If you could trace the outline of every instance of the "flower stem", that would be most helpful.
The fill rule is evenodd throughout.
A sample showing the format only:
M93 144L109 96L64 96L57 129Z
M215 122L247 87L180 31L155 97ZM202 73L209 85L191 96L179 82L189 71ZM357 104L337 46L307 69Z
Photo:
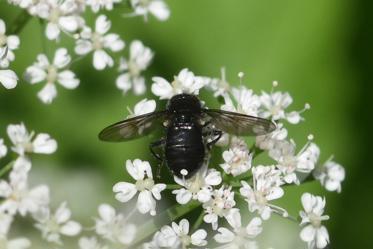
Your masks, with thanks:
M193 231L197 230L199 228L203 221L204 214L204 210L202 209L200 214L194 224L192 228Z
M183 205L177 204L169 208L165 211L159 214L152 219L147 222L139 228L140 233L135 240L129 247L130 248L135 248L145 239L161 228L159 227L166 223L167 224L181 217L190 212L201 205L200 203L193 201L185 205Z
M9 28L9 33L12 34L17 34L21 32L21 31L31 18L31 15L28 14L27 10L24 10L20 12L13 22Z
M15 161L12 161L10 162L2 168L0 170L0 178L4 175L10 170L11 170L13 166Z
M166 189L168 190L172 190L181 188L181 186L176 184L167 184Z

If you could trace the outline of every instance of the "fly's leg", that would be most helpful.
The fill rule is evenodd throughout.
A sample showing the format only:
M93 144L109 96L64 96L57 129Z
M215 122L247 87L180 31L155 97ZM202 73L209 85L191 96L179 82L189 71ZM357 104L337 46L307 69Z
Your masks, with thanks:
M208 135L214 137L211 141L207 143L207 146L208 150L211 150L212 146L222 137L223 132L219 130L213 130L211 131L210 131Z
M161 168L163 165L165 161L163 154L163 149L166 143L166 140L163 138L159 140L151 143L149 146L150 151L155 158L159 161L159 164L157 168L157 178L160 178ZM154 150L157 148L160 148L162 151L162 153L158 153Z

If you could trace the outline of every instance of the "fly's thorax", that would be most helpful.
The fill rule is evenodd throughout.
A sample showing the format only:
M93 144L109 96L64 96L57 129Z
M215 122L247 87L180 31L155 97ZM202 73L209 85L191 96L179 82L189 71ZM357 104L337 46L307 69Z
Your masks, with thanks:
M172 113L177 114L184 114L197 115L201 113L201 103L199 99L194 95L188 94L180 94L173 96L169 101L167 105L167 110Z

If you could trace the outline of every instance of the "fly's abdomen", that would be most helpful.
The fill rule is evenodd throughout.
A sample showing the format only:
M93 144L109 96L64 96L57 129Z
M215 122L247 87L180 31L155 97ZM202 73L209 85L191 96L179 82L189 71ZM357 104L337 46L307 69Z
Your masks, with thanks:
M204 161L205 155L205 151L203 142L202 137L202 133L201 128L192 123L193 124L176 124L170 127L169 128L167 134L167 141L165 153L168 167L172 170L175 175L181 178L182 176L180 171L184 169L189 173L184 178L190 178L202 165Z

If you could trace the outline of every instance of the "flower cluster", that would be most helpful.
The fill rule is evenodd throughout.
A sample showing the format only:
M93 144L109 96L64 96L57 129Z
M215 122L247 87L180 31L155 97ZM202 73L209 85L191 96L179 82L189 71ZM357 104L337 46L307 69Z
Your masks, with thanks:
M74 89L78 87L79 81L71 68L72 64L87 55L92 54L93 67L100 71L118 65L119 75L116 81L117 87L125 94L131 87L136 95L144 94L146 89L145 78L141 74L149 65L153 57L153 53L151 49L144 46L142 42L138 40L131 42L128 60L123 55L118 61L117 54L125 49L125 42L118 34L110 32L111 22L107 16L102 14L97 16L94 27L90 27L85 18L85 13L89 9L96 13L102 10L112 11L115 7L123 4L121 0L90 0L86 1L72 0L42 0L38 1L20 0L8 0L9 3L26 10L29 14L28 18L32 17L39 18L44 29L45 25L45 36L48 40L58 42L66 37L73 40L75 44L74 56L65 48L58 48L55 52L54 58L48 58L46 53L40 53L37 57L36 62L27 68L25 74L25 80L32 84L44 82L44 87L39 91L38 96L43 103L50 105L57 95L56 83L68 89ZM9 63L15 59L14 50L18 49L20 41L17 35L6 35L6 29L5 22L0 19L0 83L9 89L16 86L18 78L15 72L9 69ZM133 11L127 16L136 16L140 15L147 19L149 12L161 21L168 19L170 13L166 3L162 0L139 1L131 0L130 5Z

